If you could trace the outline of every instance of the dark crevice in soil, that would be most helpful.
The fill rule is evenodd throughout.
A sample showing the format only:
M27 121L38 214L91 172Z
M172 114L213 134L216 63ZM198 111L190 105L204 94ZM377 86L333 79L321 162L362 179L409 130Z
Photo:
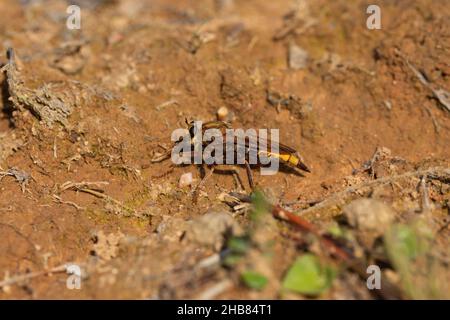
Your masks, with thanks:
M6 78L5 78L1 84L1 88L2 104L0 109L1 115L0 119L0 123L5 120L8 122L8 127L11 128L15 128L15 125L13 119L13 114L14 108L13 104L9 100L9 93L8 86Z

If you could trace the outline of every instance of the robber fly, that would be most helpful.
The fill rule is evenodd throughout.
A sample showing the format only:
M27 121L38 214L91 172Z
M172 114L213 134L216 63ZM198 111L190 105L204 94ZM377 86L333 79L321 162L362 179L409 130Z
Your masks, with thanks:
M244 163L250 188L254 189L254 181L251 166L265 166L261 161L262 157L269 158L276 158L281 164L294 169L298 169L303 171L310 172L303 159L297 151L281 143L277 143L278 147L276 151L272 149L272 141L268 138L259 141L259 143L254 143L253 137L246 136L242 139L227 139L228 129L233 129L229 123L221 121L211 121L201 124L202 137L208 129L217 129L223 137L217 141L201 141L199 142L203 147L220 143L224 145L221 150L225 153L232 149L234 160L236 160L238 155L239 150L244 151ZM194 191L194 202L198 191L206 182L216 169L223 170L230 170L236 173L240 183L242 185L238 172L235 165L223 164L213 164L208 166L211 170L205 175ZM196 129L195 122L186 120L188 135L175 142L174 146L179 143L184 139L190 143L191 149L190 156L193 157L195 156L194 144L196 143ZM152 160L152 162L161 162L171 156L171 150L167 150L164 154ZM257 163L249 163L249 158L251 154L256 155ZM202 154L202 160L206 160ZM227 154L223 154L224 159Z

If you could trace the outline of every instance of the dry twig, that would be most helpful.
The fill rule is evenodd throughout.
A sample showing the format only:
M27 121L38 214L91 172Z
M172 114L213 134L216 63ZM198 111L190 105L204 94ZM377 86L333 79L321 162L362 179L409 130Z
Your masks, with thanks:
M31 179L32 179L31 175L27 173L24 171L18 169L18 168L13 167L5 171L0 171L0 181L6 176L10 176L14 177L19 184L21 188L23 193L26 191L26 187Z
M434 167L426 169L408 172L398 175L382 178L358 185L347 188L340 192L334 194L310 208L305 209L297 213L299 215L306 216L310 216L317 213L322 210L335 206L339 207L345 204L353 194L362 194L367 193L372 188L396 182L405 179L414 177L418 178L422 176L431 180L438 180L445 183L450 183L450 168ZM340 215L341 210L337 210L336 213Z
M16 284L17 284L26 280L38 277L44 275L50 275L50 274L66 272L69 265L71 265L70 263L66 263L50 269L46 270L39 271L27 273L27 274L18 275L11 277L9 277L2 281L0 281L0 288L2 288Z
M105 194L103 190L97 188L100 186L103 185L108 185L109 183L104 181L94 182L85 182L85 181L77 183L71 181L67 181L61 185L58 189L58 194L66 190L71 190L78 191L90 194L98 198L104 199L106 202L112 203L129 212L133 212L135 211L125 205L121 202Z
M432 92L434 97L438 100L440 104L450 112L450 93L447 91L441 88L436 89L417 68L415 68L403 54L398 50L396 50L396 53L404 60L406 64L411 70L421 83Z

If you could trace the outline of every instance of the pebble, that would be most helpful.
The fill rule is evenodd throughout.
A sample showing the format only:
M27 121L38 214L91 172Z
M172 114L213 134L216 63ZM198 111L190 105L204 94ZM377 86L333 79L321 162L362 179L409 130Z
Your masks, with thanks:
M298 46L294 44L289 47L289 67L296 70L303 69L306 67L308 61L309 55L307 51Z
M343 211L345 216L352 227L364 232L370 232L379 235L383 234L395 219L395 212L391 207L378 200L365 198L355 200L345 207Z
M179 180L179 187L181 188L192 185L193 181L193 176L191 172L186 173L182 174Z
M242 235L242 229L237 222L233 219L231 215L225 212L217 211L219 212L213 211L197 218L191 222L186 234L187 239L193 242L210 248L216 251L220 251L223 246L224 242L228 236Z
M217 111L217 116L218 120L222 121L226 121L228 120L229 112L227 108L225 107L220 107Z

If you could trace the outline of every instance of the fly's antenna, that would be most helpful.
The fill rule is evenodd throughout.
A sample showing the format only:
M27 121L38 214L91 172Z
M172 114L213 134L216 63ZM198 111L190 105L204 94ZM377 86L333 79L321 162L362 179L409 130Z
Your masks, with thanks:
M185 122L188 128L192 127L193 126L193 122L195 121L191 120L189 120L186 116L185 118Z

